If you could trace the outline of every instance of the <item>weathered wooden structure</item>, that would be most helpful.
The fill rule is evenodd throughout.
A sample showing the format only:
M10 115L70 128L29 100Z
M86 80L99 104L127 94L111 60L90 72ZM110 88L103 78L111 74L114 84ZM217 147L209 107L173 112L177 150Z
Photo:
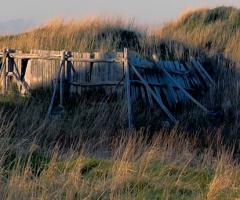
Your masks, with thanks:
M60 107L63 108L66 94L77 94L81 95L83 89L95 87L102 87L107 93L117 87L121 87L125 97L127 109L127 118L128 126L132 127L132 107L134 102L139 101L144 102L147 107L151 108L157 105L174 124L177 120L170 111L170 108L174 108L177 104L191 101L201 108L205 112L209 111L195 99L191 94L195 91L203 91L211 87L214 83L210 76L197 60L191 58L188 62L170 61L159 61L156 55L149 59L143 59L137 54L126 49L122 52L92 53L84 53L64 51L48 51L32 50L28 55L21 52L5 49L0 55L2 59L1 74L1 83L2 93L6 94L8 90L8 86L13 77L18 85L19 92L30 95L31 89L38 88L46 88L52 86L53 92L47 116L51 116L56 98L60 96ZM59 95L56 94L59 90Z

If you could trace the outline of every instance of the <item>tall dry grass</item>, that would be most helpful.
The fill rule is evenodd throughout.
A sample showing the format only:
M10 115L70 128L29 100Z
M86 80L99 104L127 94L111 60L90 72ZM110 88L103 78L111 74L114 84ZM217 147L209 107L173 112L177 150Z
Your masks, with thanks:
M100 17L98 18L86 18L82 20L77 20L65 21L59 18L54 19L45 24L25 33L20 34L11 36L2 36L0 39L0 48L6 48L6 47L24 50L24 51L28 51L32 49L61 50L63 49L68 50L83 51L104 50L115 49L121 47L122 42L126 45L135 45L132 43L137 42L138 29L130 20L126 20L118 18L106 18Z
M203 53L210 55L223 53L224 57L233 61L239 63L239 48L238 41L240 40L239 36L240 24L240 12L237 8L229 7L218 7L213 9L203 8L186 11L182 14L174 21L168 23L156 30L151 28L145 29L137 25L132 21L124 19L111 17L112 18L88 18L80 20L65 21L61 19L55 19L39 27L27 32L15 35L0 37L0 48L13 48L28 51L32 49L64 50L81 51L108 50L121 50L126 47L136 50L145 55L149 55L155 52L159 53L164 58L172 58L185 59L189 56L199 56Z
M239 47L238 43L239 39L240 23L240 13L239 9L231 7L219 7L212 9L202 8L186 12L178 17L175 21L169 23L162 27L158 30L154 32L154 36L157 38L158 42L163 41L174 41L178 43L181 43L185 46L191 49L197 49L210 55L215 54L222 53L226 58L238 63L239 65Z
M197 146L197 137L188 137L177 127L171 131L161 131L150 138L141 130L120 130L115 137L110 137L112 129L106 129L112 126L112 119L106 123L105 131L100 130L104 137L100 136L95 139L82 136L83 132L71 131L72 127L77 126L74 122L63 122L65 126L61 127L61 122L53 122L47 125L45 121L41 119L39 112L42 108L36 107L28 107L32 114L25 113L25 108L19 114L19 118L23 120L19 125L18 119L11 119L1 112L0 169L0 199L7 199L98 199L215 199L231 199L238 198L240 194L239 166L233 156L233 151L222 146L216 151L209 146L201 151ZM62 145L62 141L53 136L67 134L72 137L67 147ZM88 127L87 133L99 131L96 127ZM105 113L101 113L101 117L95 119L103 122ZM79 127L87 123L92 124L92 120L78 126ZM31 117L31 123L25 124ZM61 129L70 130L63 133ZM76 136L81 139L76 140ZM101 124L100 128L105 127ZM74 144L73 140L78 142Z
M179 126L169 130L160 130L151 135L146 129L134 130L124 130L124 111L116 104L90 104L86 102L68 109L68 115L61 120L48 122L44 119L47 108L45 100L41 101L22 101L14 105L5 103L1 104L0 121L0 192L0 199L139 199L237 199L240 194L239 164L235 152L234 146L225 145L221 137L221 130L217 130L219 138L211 137L210 142L205 146L200 146L197 131L192 134L188 134L186 129ZM13 109L17 115L13 114Z
M239 136L239 74L233 70L223 69L223 65L232 66L226 59L215 61L213 55L206 67L213 67L212 72L217 83L201 101L210 108L218 105L223 106L226 118L218 122L213 121L196 109L189 109L180 116L181 124L171 130L159 130L155 132L149 132L147 128L128 130L124 130L125 116L125 110L117 103L110 103L92 104L86 101L77 106L74 104L68 108L68 114L61 120L49 122L45 118L49 98L43 101L39 100L23 101L15 99L0 98L0 199L134 199L236 199L240 197L240 172L238 156L238 152L239 140L234 140L229 146L225 140L224 134ZM225 56L234 61L239 60L237 52L238 30L227 29L229 20L235 23L234 15L238 16L238 11L231 9L224 14L227 18L213 21L209 16L223 12L219 10L203 10L189 13L178 19L177 23L166 25L160 32L149 35L138 30L134 25L118 20L90 20L68 23L58 20L29 32L13 36L0 37L0 47L18 48L27 51L33 48L44 49L63 49L83 51L116 49L120 49L127 44L132 48L138 50L146 56L156 51L164 58L176 58L180 59L194 54L201 57L202 49L207 55L224 52ZM122 43L121 34L132 39L132 43ZM135 35L138 39L140 45L136 44ZM205 62L210 58L204 55Z

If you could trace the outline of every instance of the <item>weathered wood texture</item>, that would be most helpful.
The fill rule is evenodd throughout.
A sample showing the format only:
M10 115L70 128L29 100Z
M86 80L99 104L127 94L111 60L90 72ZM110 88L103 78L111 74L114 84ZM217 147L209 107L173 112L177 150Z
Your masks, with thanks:
M59 71L59 60L52 60L34 59L30 59L28 62L26 71L25 75L25 79L26 81L32 89L40 88L46 88L51 86L52 82L52 80L56 79L57 75ZM33 50L29 53L36 54L38 54L42 56L49 56L62 53L59 51L49 51L37 50Z
M76 92L81 94L83 90L86 90L86 88L81 87L81 84L92 84L102 82L106 83L114 81L120 81L123 75L123 66L119 63L102 63L98 62L96 63L73 61L74 62L68 61L67 64L66 70L72 69L64 74L68 74L68 78L70 82L79 83L71 85L70 90L71 94ZM30 59L28 62L25 78L26 82L28 82L31 88L34 89L41 87L44 88L51 86L53 79L56 79L57 73L59 70L59 60ZM79 60L83 59L86 60L103 59L107 60L123 58L123 53L97 53L85 53L73 52L72 54L73 56L71 60ZM60 54L60 51L52 51L32 50L30 54L36 54L42 56L51 56ZM108 86L105 90L109 90Z
M135 73L131 73L130 79L131 81L131 97L133 102L137 100L142 99L151 109L153 106L153 99L157 99L161 102L164 102L165 105L170 108L175 108L178 104L186 103L191 101L201 108L205 112L209 111L197 101L192 95L194 91L199 93L209 88L214 84L211 78L198 61L192 60L188 62L170 61L163 61L153 62L141 59L135 56L131 56L129 62L133 69Z
M205 112L209 111L193 97L191 93L196 92L200 93L215 84L212 79L203 67L197 60L191 59L187 62L173 61L159 61L156 54L153 60L143 59L136 53L126 49L122 53L113 52L102 53L100 52L88 53L33 50L28 54L23 54L20 52L10 52L6 60L6 53L0 54L4 58L7 62L2 67L2 82L3 94L7 89L8 75L13 74L18 81L21 87L28 91L28 85L31 89L44 88L48 88L55 86L48 114L50 115L52 109L58 86L60 86L60 104L63 108L65 95L72 94L77 94L81 95L93 88L101 88L104 94L112 94L116 89L116 85L122 85L120 92L124 90L126 98L126 103L128 111L128 126L131 127L132 121L132 107L135 101L143 101L149 109L154 108L156 104L160 107L172 122L176 123L177 121L170 110L176 108L179 104L183 104L191 101ZM15 63L14 68L12 63Z

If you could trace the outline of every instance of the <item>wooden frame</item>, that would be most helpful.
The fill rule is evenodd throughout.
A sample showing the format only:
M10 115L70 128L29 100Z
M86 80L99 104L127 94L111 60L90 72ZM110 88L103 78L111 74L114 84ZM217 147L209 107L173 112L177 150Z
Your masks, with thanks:
M177 61L173 62L155 60L151 61L141 59L139 55L131 52L125 47L123 52L115 54L120 56L113 58L102 58L97 55L94 59L89 53L87 57L67 51L63 51L53 54L47 53L42 55L37 52L28 54L20 53L6 48L0 55L2 59L1 77L2 79L2 94L7 95L9 78L13 76L18 83L30 96L30 88L27 82L22 78L17 65L14 59L24 59L36 61L38 60L51 61L58 61L60 62L57 68L56 75L51 81L53 81L53 91L46 117L51 118L52 113L58 90L59 88L59 107L64 108L65 102L65 95L71 94L71 87L81 88L100 87L123 87L125 100L127 128L133 128L133 103L136 99L141 98L149 109L155 104L161 109L174 125L179 121L174 116L170 111L169 107L173 106L182 101L190 100L205 112L209 113L208 109L195 99L189 92L194 90L193 86L204 85L207 87L214 85L214 81L197 60L190 60L185 66ZM121 72L121 80L105 80L106 74L101 79L92 81L93 73L96 66L100 66L103 64L117 64L123 69ZM84 63L88 65L87 78L82 81L73 79L77 75L76 62L80 63ZM13 69L9 71L9 63L12 65Z

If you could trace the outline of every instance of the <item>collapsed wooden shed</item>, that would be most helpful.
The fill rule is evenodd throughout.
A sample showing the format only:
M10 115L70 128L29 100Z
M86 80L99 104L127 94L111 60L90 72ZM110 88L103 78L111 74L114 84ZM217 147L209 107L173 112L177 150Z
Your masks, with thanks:
M197 59L191 59L187 62L173 61L159 61L156 54L150 59L143 59L136 53L124 48L124 52L100 52L86 53L63 51L51 51L33 50L27 54L6 49L0 55L2 57L1 76L1 82L2 92L6 94L8 87L9 81L14 78L19 86L19 90L23 93L30 94L32 89L53 87L53 92L47 116L51 116L54 108L54 102L59 91L60 95L60 107L64 107L64 97L68 94L74 95L75 94L82 95L83 91L95 87L99 87L103 88L107 95L113 92L117 87L121 87L125 98L125 105L127 106L128 118L128 126L132 127L132 107L136 101L142 101L149 109L157 105L170 120L172 122L176 124L177 120L171 112L178 104L184 104L191 101L201 108L205 112L209 111L195 99L192 94L201 92L206 90L214 84L212 79Z

